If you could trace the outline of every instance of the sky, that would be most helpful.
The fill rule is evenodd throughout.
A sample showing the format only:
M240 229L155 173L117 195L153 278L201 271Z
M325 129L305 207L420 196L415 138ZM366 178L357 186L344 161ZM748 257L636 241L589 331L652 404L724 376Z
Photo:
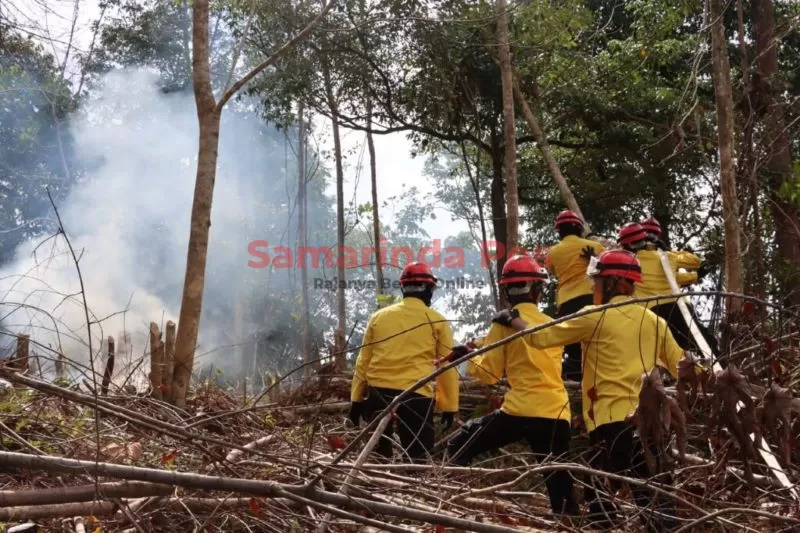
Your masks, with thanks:
M76 3L72 0L19 0L6 9L17 14L19 19L44 27L40 29L50 36L47 46L61 61L71 33L73 45L77 50L88 50L92 39L91 22L100 16L99 0L77 0L78 20L73 33L72 20ZM412 158L411 153L411 142L407 140L404 133L394 133L386 135L375 135L377 179L380 203L400 193L406 188L417 187L422 194L432 194L433 188L423 174L424 158ZM345 198L352 199L354 191L357 204L371 202L368 152L364 146L363 168L359 172L358 155L366 141L365 133L342 129L342 152L354 154L345 162ZM450 212L440 207L435 210L436 220L426 220L422 225L432 239L443 239L469 229L465 221L452 221ZM332 152L333 144L329 119L316 117L317 128L313 133L321 148ZM390 205L381 212L382 222L391 223L397 210ZM332 179L327 193L335 199L335 183ZM328 162L329 168L333 167L332 162Z

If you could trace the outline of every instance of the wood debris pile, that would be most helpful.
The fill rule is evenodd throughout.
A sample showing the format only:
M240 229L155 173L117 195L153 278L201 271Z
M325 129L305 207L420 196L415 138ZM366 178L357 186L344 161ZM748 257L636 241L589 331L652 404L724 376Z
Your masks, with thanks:
M580 518L571 525L551 515L541 473L555 467L572 470L580 488L589 469L582 437L576 429L572 455L538 464L522 442L481 458L469 468L442 467L441 448L447 437L438 426L436 454L427 465L380 461L372 455L359 468L352 468L371 435L365 432L351 453L339 458L341 451L363 431L346 423L350 376L329 374L307 378L292 389L275 384L261 397L242 399L242 395L207 383L197 387L186 412L143 395L126 395L112 389L107 396L97 397L80 386L47 383L1 367L0 376L15 385L2 391L0 522L10 525L33 521L47 531L65 532L272 531L581 531ZM738 453L739 442L724 430L710 437L715 452L710 453L705 429L714 403L713 386L688 398L686 462L674 461L674 498L683 524L690 530L751 528L758 531L775 531L800 526L797 504L756 457ZM792 462L782 462L791 480L798 480L797 408L779 388L765 388L756 395L768 394L756 416L770 427L762 436L782 460L787 452ZM462 383L462 420L497 409L504 386L487 387L468 380ZM626 526L631 532L640 530L636 509L625 485L616 495L627 515ZM668 443L667 453L677 459L677 442ZM672 408L676 407L674 387L666 386Z

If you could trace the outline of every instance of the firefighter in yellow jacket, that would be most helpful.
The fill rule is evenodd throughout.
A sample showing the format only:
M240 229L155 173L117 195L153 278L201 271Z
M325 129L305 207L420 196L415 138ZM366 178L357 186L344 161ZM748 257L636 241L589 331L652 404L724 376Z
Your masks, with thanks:
M577 312L587 305L592 304L592 284L586 278L585 273L591 257L598 255L605 250L602 244L582 237L584 230L584 221L575 213L566 209L557 216L555 226L559 234L560 242L549 249L545 266L557 279L558 283L556 295L556 317L562 317ZM578 342L564 347L563 378L567 380L580 381L582 373L581 346Z
M483 417L467 421L448 442L447 453L449 460L458 465L466 466L477 456L516 441L525 440L537 458L561 456L569 450L570 434L570 409L567 392L561 377L561 347L546 349L536 349L526 345L520 338L468 360L467 373L486 384L494 384L506 375L510 388L504 398L501 408ZM548 279L547 271L528 255L518 255L509 259L504 266L500 283L509 301L527 322L536 324L551 321L550 317L542 313L538 307L543 285ZM546 476L545 481L554 513L576 515L579 510L572 491L573 479L567 471L556 471ZM482 344L498 342L514 332L510 328L499 324L493 324ZM470 350L455 349L453 355L463 355Z
M658 251L663 251L666 255L674 277L679 287L684 287L697 283L702 265L701 259L691 252L666 250L661 238L660 224L654 219L648 219L642 224L632 222L624 225L618 233L618 242L623 248L636 254L642 269L642 282L636 286L634 297L647 297L674 294L662 265ZM693 349L699 351L695 340L683 315L677 305L677 297L666 297L641 303L666 320L678 344L685 350ZM691 305L687 303L690 315L715 356L719 354L716 339L698 318Z
M423 263L409 263L402 272L400 282L403 299L397 303L376 311L369 319L356 363L351 389L351 406L348 418L358 427L361 417L368 419L383 410L393 398L435 370L435 360L447 357L453 347L452 329L447 320L439 313L429 307L437 280L428 266ZM389 424L375 451L387 458L392 457L392 442L390 438L396 428L405 455L416 461L428 460L434 444L434 412L437 407L442 414L441 419L446 428L451 427L459 405L459 379L457 370L453 368L440 375L436 381L436 387L429 383L418 389L396 408L396 418Z
M596 468L646 479L650 477L643 455L641 442L634 434L634 428L625 418L637 408L643 373L649 373L656 364L665 368L676 377L678 364L684 353L673 337L664 320L644 306L630 304L592 313L522 336L525 342L537 349L544 349L572 342L582 342L585 363L582 384L583 413L591 445L597 450L592 455L591 464ZM642 282L641 266L635 255L625 250L609 250L599 255L590 266L588 272L592 280L595 305L623 302L632 298L635 285ZM656 507L665 516L659 517L643 514L643 518L651 531L667 531L676 527L673 504L643 486L630 486L636 502L640 507L648 507L656 501ZM602 488L593 480L587 483L586 500L589 505L589 519L597 526L612 526L616 516L614 504L600 496ZM530 325L517 312L505 310L499 313L493 320L519 331ZM662 470L657 481L671 484L670 474Z

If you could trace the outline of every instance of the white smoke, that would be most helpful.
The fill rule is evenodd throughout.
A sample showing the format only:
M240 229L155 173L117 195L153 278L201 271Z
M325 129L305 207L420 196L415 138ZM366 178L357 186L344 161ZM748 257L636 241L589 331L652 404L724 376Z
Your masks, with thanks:
M117 376L123 376L148 350L149 323L154 320L163 331L167 320L177 321L185 266L197 154L197 117L192 93L164 94L159 90L157 74L142 70L123 70L104 75L90 100L71 118L68 127L77 151L73 167L90 169L57 206L79 262L92 324L92 343L96 355L105 336L129 332L133 357L117 363ZM258 203L260 183L283 178L283 168L266 168L263 153L276 148L266 146L254 114L247 120L226 110L212 215L211 240L209 248L209 276L229 280L231 299L265 273L247 267L247 241L253 238L254 222L264 233L286 223L286 214L277 213L268 221ZM86 324L77 272L62 235L41 244L42 239L19 246L14 261L0 270L0 321L7 330L30 334L32 343L63 348L69 358L86 365L89 359ZM213 324L201 324L201 343L206 348L220 344L232 344L230 336L216 330ZM33 346L31 351L52 358L45 348ZM220 361L235 369L238 363L225 356ZM60 337L56 336L50 315L55 318ZM216 305L207 295L203 307Z

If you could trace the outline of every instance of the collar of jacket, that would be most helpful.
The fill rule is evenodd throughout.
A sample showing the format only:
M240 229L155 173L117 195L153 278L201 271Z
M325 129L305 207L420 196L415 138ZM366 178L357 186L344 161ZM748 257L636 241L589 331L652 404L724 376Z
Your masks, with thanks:
M521 302L512 307L520 311L526 310L525 309L533 311L539 311L538 305L532 302Z
M609 302L610 303L615 303L620 302L625 300L629 300L633 298L633 296L629 295L618 295L613 297L612 297Z
M423 302L419 298L413 297L406 297L401 300L402 305L413 307L424 309L430 308Z

